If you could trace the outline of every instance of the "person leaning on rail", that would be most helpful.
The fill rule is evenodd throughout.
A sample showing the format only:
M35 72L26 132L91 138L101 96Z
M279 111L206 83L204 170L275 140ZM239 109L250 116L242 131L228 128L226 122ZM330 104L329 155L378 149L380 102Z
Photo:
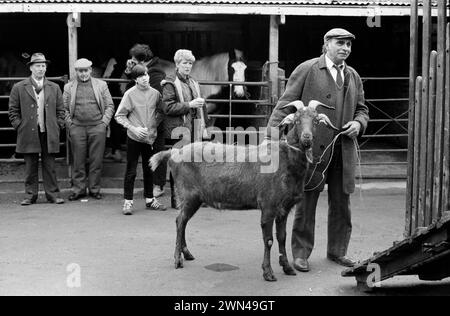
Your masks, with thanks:
M324 35L323 54L319 57L306 61L298 66L291 75L284 93L278 102L270 118L268 125L267 136L271 137L270 128L276 127L292 111L292 107L282 107L295 100L302 100L306 105L311 100L316 100L328 106L320 109L330 118L332 122L340 131L333 131L318 125L313 147L314 161L318 161L322 156L322 163L310 165L305 186L304 198L296 207L292 236L292 249L294 261L294 266L297 270L305 272L310 270L308 261L314 246L315 215L318 198L326 182L328 186L328 237L327 258L343 266L352 266L356 263L346 256L352 230L350 200L350 194L354 192L355 186L355 172L357 156L356 142L355 138L364 133L369 119L368 108L365 104L363 85L360 77L356 71L345 63L351 52L352 44L355 36L346 30L339 28L333 28Z

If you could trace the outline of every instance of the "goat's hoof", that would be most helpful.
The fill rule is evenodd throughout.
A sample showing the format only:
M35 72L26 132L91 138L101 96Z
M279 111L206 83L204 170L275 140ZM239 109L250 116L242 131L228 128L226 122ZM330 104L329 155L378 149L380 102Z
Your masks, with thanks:
M290 275L295 276L296 274L295 270L289 265L285 266L283 266L283 270L286 275Z
M276 277L272 274L274 273L269 272L265 272L263 275L264 279L267 281L272 282L277 281Z
M195 258L190 252L187 248L184 250L183 251L183 255L185 260L191 261L195 259Z
M183 268L183 261L180 257L180 259L175 260L175 269L182 268Z

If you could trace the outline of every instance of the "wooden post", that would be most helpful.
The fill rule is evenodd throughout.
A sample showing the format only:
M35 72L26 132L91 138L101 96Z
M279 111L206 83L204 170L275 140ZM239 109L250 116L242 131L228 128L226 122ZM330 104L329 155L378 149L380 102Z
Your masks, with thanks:
M409 136L408 141L408 158L407 181L406 213L405 218L405 238L411 235L411 218L416 211L417 203L417 195L415 191L416 185L418 178L414 178L416 164L414 163L415 157L414 153L415 135L415 114L417 107L415 107L415 96L416 90L415 85L417 74L418 39L418 9L417 0L411 0L410 34L410 56L409 87L409 100L408 133Z
M433 185L433 196L432 221L438 220L442 211L441 199L442 191L442 158L443 139L442 135L444 130L443 126L444 108L444 91L445 79L444 75L445 65L445 57L446 19L446 0L439 0L438 5L437 44L437 61L436 84L436 94L435 129L435 145L434 143L435 153L434 178Z
M270 18L270 22L269 55L269 75L271 86L271 101L275 104L278 100L278 80L279 46L279 17L271 14Z
M414 124L414 137L413 144L414 146L413 171L412 209L410 220L410 224L408 228L410 229L409 233L406 237L410 237L418 225L417 219L418 217L418 213L419 199L418 201L420 183L419 179L420 173L419 174L420 166L420 156L421 148L420 144L421 128L420 126L421 122L421 115L422 93L422 77L418 76L416 80L415 87L415 97L414 101L415 105Z
M450 23L447 23L446 32L446 39L445 62L445 93L444 112L444 116L443 151L443 174L442 187L443 185L441 211L443 214L448 211L449 201L450 191L449 193L450 181L450 51Z
M433 189L434 169L435 161L437 158L435 155L434 140L436 123L435 125L436 99L436 76L437 56L437 52L433 50L430 54L430 59L428 101L428 121L427 144L426 143L427 151L427 167L426 190L426 198L425 221L425 226L429 226L432 221L432 211L434 207L433 203L433 197L434 193Z
M423 21L422 19L423 27L422 52L422 77L423 81L422 88L422 104L421 117L422 115L421 127L422 131L420 144L425 147L427 143L428 109L429 73L429 57L431 45L431 0L424 0L423 5ZM427 155L426 150L422 150L420 159L421 163L420 169L420 183L418 213L418 219L419 227L424 227L425 223L424 213L427 206L430 207L430 201L426 199L428 192L428 198L430 198L430 192L427 186L426 172L428 167L427 164Z
M70 79L73 79L75 76L75 71L73 67L74 63L78 58L78 43L77 28L81 26L80 17L81 19L80 13L69 13L67 19L68 32L69 64L69 69Z

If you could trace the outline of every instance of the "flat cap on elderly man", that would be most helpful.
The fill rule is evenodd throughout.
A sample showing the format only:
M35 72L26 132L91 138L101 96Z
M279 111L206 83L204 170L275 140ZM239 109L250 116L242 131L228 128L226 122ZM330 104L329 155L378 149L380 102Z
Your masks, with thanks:
M344 29L340 28L334 28L330 30L324 35L324 42L325 42L333 38L340 39L349 39L354 40L355 38L355 36L351 33Z
M80 58L82 59L79 59L75 62L74 67L75 69L79 69L88 68L92 66L92 62L89 60L85 58Z

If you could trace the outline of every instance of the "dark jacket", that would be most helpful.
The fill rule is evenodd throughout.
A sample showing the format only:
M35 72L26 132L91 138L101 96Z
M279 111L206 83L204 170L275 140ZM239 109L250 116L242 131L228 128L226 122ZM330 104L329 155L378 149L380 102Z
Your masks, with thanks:
M39 138L37 116L37 101L34 91L31 77L15 84L12 89L9 100L9 117L11 124L17 131L17 143L16 152L25 154L32 153L41 153L41 147ZM60 152L60 129L64 128L64 108L61 90L57 84L44 79L44 93L45 99L44 103L45 107L45 125L47 138L48 152L52 154Z
M295 110L295 107L281 108L286 104L295 100L302 100L306 106L310 100L316 100L334 108L336 103L337 93L335 82L327 67L324 54L318 58L311 59L299 65L291 75L287 84L285 92L279 100L269 120L268 127L274 127L278 126L282 119ZM344 72L344 83L345 91L343 115L343 124L353 120L358 121L361 125L360 136L364 133L369 119L368 108L365 104L363 85L360 76L352 67L346 66ZM357 152L351 138L345 136L341 138L342 144L343 180L342 186L345 193L349 194L353 192L355 187L355 171L357 156ZM317 126L313 148L313 153L315 161L321 156L324 150L331 142L335 136L335 132L321 124ZM336 126L335 110L321 107L317 110L327 115L330 119ZM324 182L316 189L323 190ZM267 134L270 138L270 129L268 129ZM312 174L308 174L306 179L310 178ZM325 159L330 159L330 155L328 155ZM315 175L318 179L322 175ZM309 173L311 173L313 168L310 168Z
M198 97L201 97L195 88L196 80L191 77L186 81L177 73L176 75L181 82L182 85L189 86L191 93L191 98L185 96L183 103L181 100L178 92L175 86L175 76L170 76L162 81L163 93L163 101L166 106L166 117L164 121L164 137L170 139L172 131L174 128L182 126L187 127L191 132L192 137L194 133L193 127L193 119L201 119L200 113L200 109L193 109L189 107L189 102ZM201 108L206 122L208 121L206 108L205 106Z

